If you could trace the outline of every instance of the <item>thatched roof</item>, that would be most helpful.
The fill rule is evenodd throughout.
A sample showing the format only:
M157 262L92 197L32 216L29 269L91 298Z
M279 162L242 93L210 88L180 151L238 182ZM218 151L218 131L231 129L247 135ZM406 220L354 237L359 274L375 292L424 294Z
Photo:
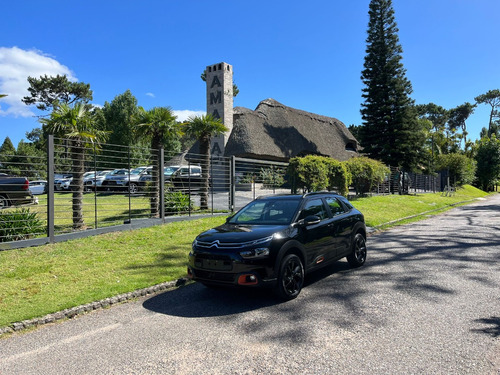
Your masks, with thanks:
M343 161L357 155L358 143L354 137L342 122L336 119L311 113L285 106L273 99L267 99L259 103L254 111L246 108L238 107L234 108L233 129L225 148L225 155L273 160L286 161L292 157L308 154L317 154L331 157Z

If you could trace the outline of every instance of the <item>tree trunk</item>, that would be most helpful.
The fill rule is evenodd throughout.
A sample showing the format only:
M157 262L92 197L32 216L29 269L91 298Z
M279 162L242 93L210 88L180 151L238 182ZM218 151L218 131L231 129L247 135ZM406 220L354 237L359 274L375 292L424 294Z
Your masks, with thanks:
M208 201L209 181L210 159L210 142L211 140L209 135L205 135L199 139L200 144L201 164L201 178L200 201L200 210L208 210Z
M164 202L159 202L160 190L160 178L163 178L163 170L160 174L159 168L160 160L159 161L160 154L159 150L160 146L160 142L154 135L151 144L152 149L151 152L157 156L153 159L152 172L152 182L153 188L151 192L150 199L151 217L158 217L159 213L159 203L164 204Z
M80 230L85 228L82 205L83 199L83 185L84 163L84 151L80 140L71 140L71 154L73 174L73 179L70 185L72 192L72 203L73 225L73 230Z

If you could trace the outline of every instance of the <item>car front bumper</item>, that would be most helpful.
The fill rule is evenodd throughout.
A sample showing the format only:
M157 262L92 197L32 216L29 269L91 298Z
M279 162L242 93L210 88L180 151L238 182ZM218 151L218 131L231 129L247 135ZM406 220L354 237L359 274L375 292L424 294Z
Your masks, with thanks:
M259 287L274 286L276 282L273 267L269 267L267 259L253 260L245 260L234 254L217 254L197 252L189 254L188 273L188 277L194 280L207 284L226 286L240 286Z

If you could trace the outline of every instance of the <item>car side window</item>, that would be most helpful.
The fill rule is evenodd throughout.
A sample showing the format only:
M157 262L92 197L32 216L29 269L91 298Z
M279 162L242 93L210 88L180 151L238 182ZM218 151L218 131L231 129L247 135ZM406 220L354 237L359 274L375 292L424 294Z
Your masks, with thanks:
M306 202L304 206L300 215L299 219L302 219L306 217L311 215L315 215L317 216L322 220L328 217L325 207L321 198L316 198L318 199L312 199Z
M345 212L344 209L341 204L336 198L332 197L328 197L327 196L326 201L331 211L333 216L335 216L341 214Z
M345 206L346 206L348 210L350 210L354 208L352 204L347 200L348 199L344 197L340 197L340 199Z

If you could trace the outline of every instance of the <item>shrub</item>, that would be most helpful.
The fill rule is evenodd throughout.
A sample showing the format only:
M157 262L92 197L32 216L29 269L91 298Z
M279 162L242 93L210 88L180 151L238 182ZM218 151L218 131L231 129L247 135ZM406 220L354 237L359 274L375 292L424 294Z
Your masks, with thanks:
M262 182L264 188L269 188L278 187L284 184L285 180L284 179L284 171L280 168L262 168L260 172L260 179Z
M346 167L344 163L330 158L325 158L324 163L326 164L328 172L327 171L328 179L328 190L334 190L343 195L347 196L349 190L349 186L352 181L352 176Z
M335 189L341 194L346 195L348 191L348 186L351 179L350 174L342 163L331 158L314 155L306 155L308 156L292 158L289 163L288 172L292 180L292 192L296 193L299 188L307 192L317 191L329 189Z
M355 157L346 161L345 164L352 176L352 181L357 195L362 195L370 192L374 186L383 182L386 177L390 175L390 169L381 162L365 157Z
M451 153L449 154L444 154L438 155L436 162L437 170L448 170L449 172L450 182L457 186L461 186L467 184L471 184L474 182L476 171L476 161L464 155L457 153Z
M40 234L44 233L44 227L35 212L30 212L29 208L22 208L18 210L7 212L0 212L0 242L4 242L28 239Z
M185 194L179 191L173 191L168 188L165 192L165 196L164 200L165 204L165 215L172 215L174 214L188 211L193 208L193 205L188 194Z

